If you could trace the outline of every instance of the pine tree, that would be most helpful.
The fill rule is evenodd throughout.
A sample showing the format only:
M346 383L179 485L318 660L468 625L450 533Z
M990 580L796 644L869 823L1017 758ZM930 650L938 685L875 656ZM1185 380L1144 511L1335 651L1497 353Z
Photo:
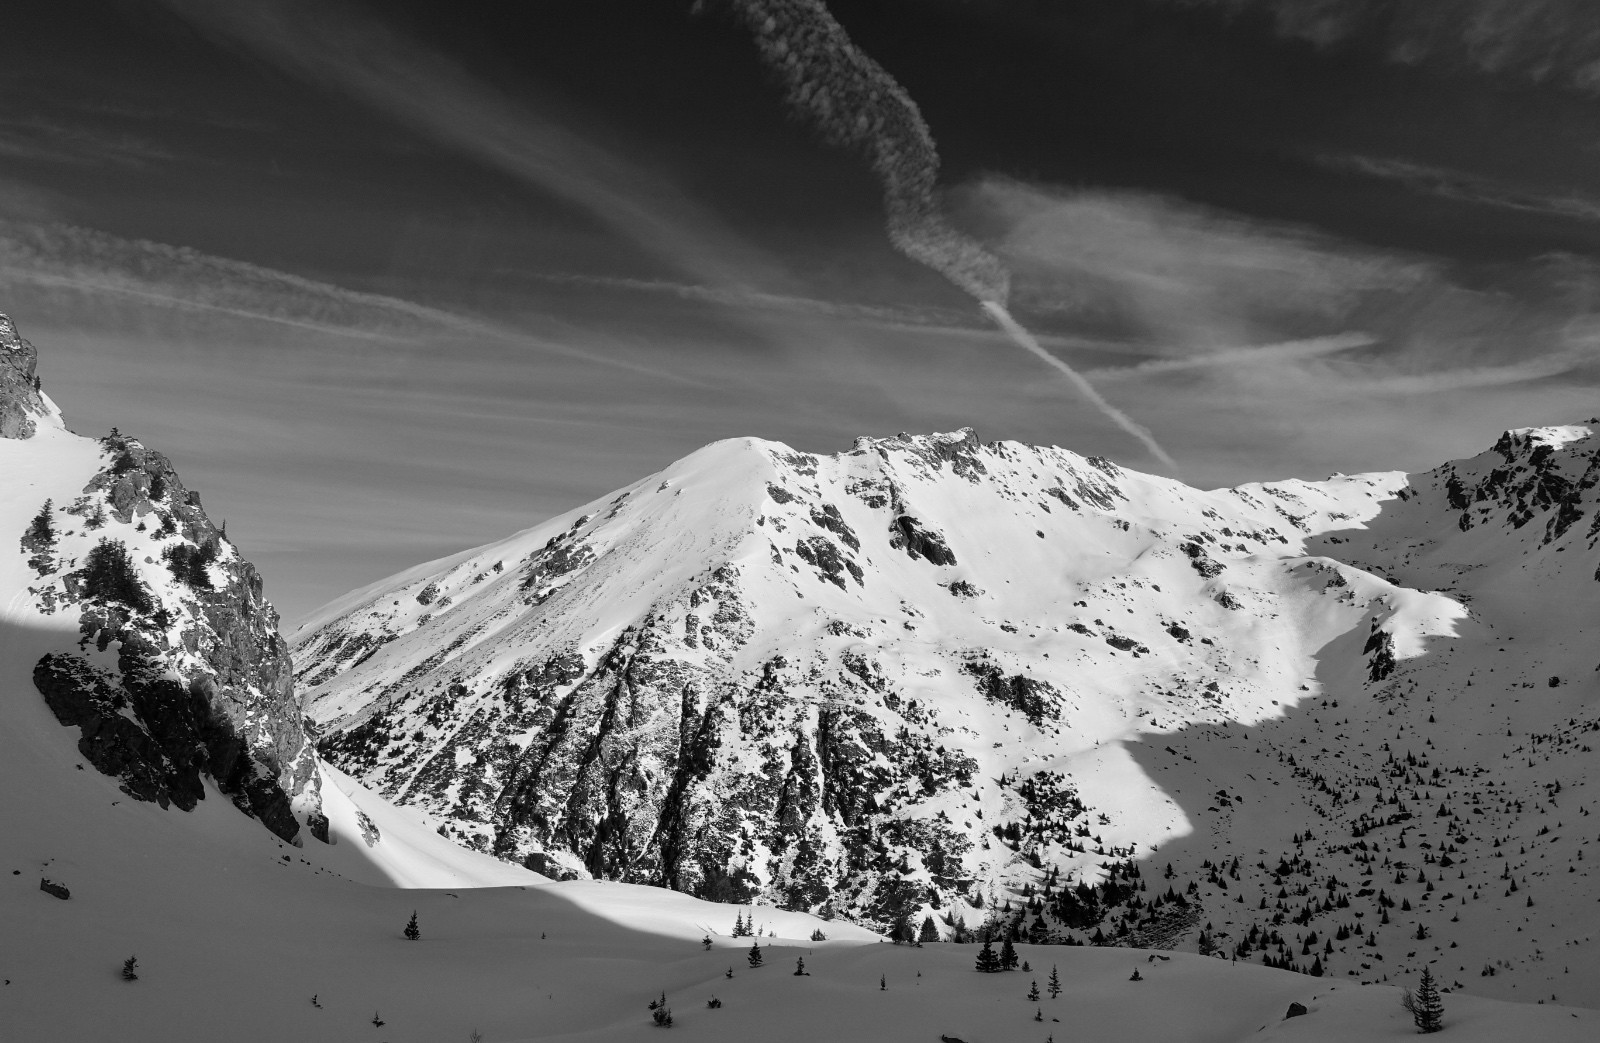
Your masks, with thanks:
M897 945L914 942L916 937L910 921L908 912L902 911L894 919L891 930L891 941Z
M880 991L886 991L886 975L880 975Z
M120 540L103 539L88 553L82 573L83 588L86 595L120 603L131 609L147 613L154 608L148 591L139 577L127 548Z
M742 937L746 934L746 929L742 911L736 915L736 922L731 933L733 937Z
M803 957L797 958L797 968L793 976L807 976Z
M404 936L409 940L414 941L420 939L420 930L418 925L416 912L414 910L404 930Z
M25 534L25 539L30 542L47 546L54 543L56 534L52 518L53 500L47 499L38 513L32 520Z
M375 1027L381 1027L387 1023L381 1019L379 1012L375 1010L375 1012L371 1022Z
M138 975L136 971L138 961L136 956L130 956L124 963L122 967L121 974L124 981L134 981L138 980Z
M750 967L754 968L762 966L764 958L758 941L754 941L747 956L747 960Z
M999 957L1002 969L1008 971L1017 969L1019 960L1018 956L1009 936L1003 939L1002 948Z
M989 938L985 937L982 948L976 959L976 971L987 973L992 973L1001 970L1000 960L993 950L992 943Z
M713 944L711 937L707 934L701 940L704 950L708 951L712 948Z
M667 1004L663 991L659 999L648 1004L648 1008L651 1012L653 1023L658 1027L672 1027L673 1019L671 1011Z
M939 932L932 916L928 914L922 923L918 939L919 944L931 942L940 942Z
M1406 994L1415 1025L1420 1033L1433 1033L1441 1030L1443 1008L1441 998L1429 968L1425 965L1415 993Z
M1040 996L1038 985L1036 979L1032 983L1027 997L1029 1001L1036 1002L1039 1000Z
M1062 990L1056 966L1052 964L1052 969L1048 983L1048 990L1052 999L1057 999Z

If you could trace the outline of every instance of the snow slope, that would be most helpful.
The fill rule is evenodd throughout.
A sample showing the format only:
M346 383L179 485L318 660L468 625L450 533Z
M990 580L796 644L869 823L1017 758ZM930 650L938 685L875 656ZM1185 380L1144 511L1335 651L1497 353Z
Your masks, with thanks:
M1599 918L1582 852L1600 837L1583 829L1597 718L1593 628L1600 615L1595 548L1600 449L1587 426L1511 431L1489 452L1418 475L1386 473L1202 491L1053 448L979 442L970 432L862 441L832 458L748 438L715 444L622 491L498 543L414 569L329 606L294 635L297 668L326 754L391 799L423 809L465 845L557 873L664 884L702 896L843 913L884 929L895 916L933 917L947 939L986 925L1029 937L1197 947L1378 983L1431 962L1453 987L1506 997L1600 1004Z
M121 777L96 771L34 685L33 667L45 653L80 648L77 614L51 611L27 548L0 549L0 988L0 1038L45 1043L90 1040L377 1041L381 1043L657 1038L644 1003L665 994L677 1029L709 1041L934 1039L942 1035L982 1043L1080 1038L1336 1041L1410 1036L1397 991L1173 952L1166 960L1132 949L1017 946L1029 971L984 976L973 971L973 945L892 946L861 928L767 905L732 908L661 888L599 881L556 882L446 840L428 809L391 806L352 778L312 758L328 839L291 844L244 813L205 775L205 796L190 811L131 798ZM45 400L26 439L0 438L0 532L22 533L46 498L68 504L105 471L107 446L68 433ZM1528 1033L1557 1042L1593 1039L1600 1024L1590 1010L1502 1003L1452 993L1444 998L1450 1038L1476 1043ZM1401 599L1398 611L1423 606L1393 627L1402 661L1410 635L1456 619L1430 599ZM134 562L156 596L182 614L197 603L141 553ZM748 966L749 940L728 937L736 911L758 925L765 966ZM1122 739L1123 770L1171 782L1140 762L1140 743ZM1029 982L1044 988L1051 965L1060 969L1062 994L1028 1000ZM1568 744L1549 736L1535 741L1539 756L1566 756ZM75 527L54 548L70 562L82 552ZM230 547L214 580L242 581ZM414 912L423 934L409 942L401 929ZM45 880L71 889L66 901L40 889ZM1307 1016L1281 1020L1291 1001L1306 1005ZM137 981L119 974L128 957L137 957ZM135 723L160 731L171 722L143 716ZM1314 616L1313 630L1346 609ZM809 975L791 973L802 957Z

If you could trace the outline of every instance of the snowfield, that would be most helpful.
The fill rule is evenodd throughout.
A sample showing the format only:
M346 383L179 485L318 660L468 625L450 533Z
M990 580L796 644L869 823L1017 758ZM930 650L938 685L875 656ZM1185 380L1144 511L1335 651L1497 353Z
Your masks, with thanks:
M0 1037L22 1041L319 1040L423 1041L596 1039L815 1040L1377 1040L1414 1034L1398 996L1426 963L1442 983L1449 1039L1600 1038L1597 894L1588 874L1600 851L1587 806L1596 726L1593 438L1584 427L1510 433L1504 449L1421 476L1381 475L1202 492L1061 452L941 436L820 459L758 441L722 442L611 498L495 545L415 569L330 606L296 640L311 711L353 770L317 765L329 838L284 842L213 786L192 813L136 800L87 763L32 683L44 653L79 647L75 613L44 611L25 552L0 552ZM680 866L748 890L738 905L599 876L650 876L664 857L617 840L641 821L663 836L655 772L676 763L679 714L658 718L652 684L746 699L697 718L721 734L699 790L674 807L707 842ZM949 937L958 924L1086 937L1055 914L1067 880L1102 885L1125 858L1132 898L1102 912L1109 947L1017 944L1028 971L977 974L974 944L897 945L821 910L875 920L884 894ZM109 461L101 444L67 433L54 412L31 440L0 440L0 533L16 540L46 498L70 503ZM523 755L540 741L540 698L582 717L582 687L631 666L634 702L589 732L598 753L552 793L494 811ZM869 806L783 787L806 757L845 749L874 787ZM570 798L587 771L631 750L641 783L632 804ZM937 766L922 735L974 763L962 784L908 785ZM944 822L968 847L940 866L907 823ZM901 838L858 866L829 857L861 827ZM800 873L793 838L814 837L827 876ZM339 739L382 714L368 761ZM826 879L832 888L785 911L780 888ZM730 930L747 913L760 931L761 968ZM776 814L751 780L774 772L789 801ZM1178 919L1156 917L1150 904L1167 888L1187 896ZM1281 953L1301 967L1324 958L1323 977L1261 965ZM171 579L140 551L141 576L158 594ZM830 720L840 747L794 745ZM646 1003L665 994L674 1026L653 1027ZM1077 797L1040 812L1049 778ZM831 761L811 768L829 787L852 776ZM715 837L729 823L749 841L727 853ZM516 865L532 852L565 882ZM66 902L40 890L41 878L71 888ZM1227 957L1196 954L1200 932ZM422 937L401 934L414 910Z

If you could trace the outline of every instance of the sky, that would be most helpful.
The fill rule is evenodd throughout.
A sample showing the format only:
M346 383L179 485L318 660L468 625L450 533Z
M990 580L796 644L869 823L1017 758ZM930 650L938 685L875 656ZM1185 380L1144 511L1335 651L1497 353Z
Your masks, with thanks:
M410 565L508 535L647 475L712 440L751 435L834 453L860 436L954 430L1064 447L1203 486L1380 469L1418 470L1484 450L1504 428L1581 421L1600 413L1600 8L1573 0L825 0L845 35L918 110L939 156L937 211L1004 266L1014 317L1172 454L1174 469L1090 404L1077 384L1011 344L961 288L890 244L882 171L793 108L740 10L820 8L819 0L392 0L232 0L15 0L7 6L8 61L0 68L0 307L41 350L40 376L76 431L98 435L115 426L167 454L266 578L268 594L291 623L332 598Z

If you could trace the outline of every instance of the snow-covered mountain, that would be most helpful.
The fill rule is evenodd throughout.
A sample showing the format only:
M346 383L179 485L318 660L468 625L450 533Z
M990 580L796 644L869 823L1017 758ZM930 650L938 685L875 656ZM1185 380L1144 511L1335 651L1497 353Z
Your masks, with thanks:
M628 488L510 539L414 569L330 604L293 636L295 663L324 754L395 801L424 808L465 845L551 872L655 883L720 900L762 900L887 924L932 916L945 938L998 918L1023 937L1196 945L1369 980L1393 973L1381 935L1461 936L1451 975L1511 996L1518 983L1494 959L1578 984L1542 962L1551 947L1600 928L1578 853L1589 837L1542 834L1531 810L1586 782L1593 763L1582 736L1595 728L1599 445L1586 426L1509 431L1491 451L1421 474L1384 473L1203 491L1054 448L980 442L972 433L859 440L851 451L823 457L748 438L717 443ZM1549 930L1521 931L1529 882L1516 874L1551 874L1535 888L1555 909Z
M70 434L34 379L32 349L8 342L0 355L0 407L16 436L0 439L0 524L19 535L9 554L0 554L0 1036L45 1043L188 1040L620 1040L657 1032L648 1002L669 1003L678 1027L707 1042L947 1038L1014 1043L1062 1036L1333 1042L1410 1035L1399 992L1177 953L1016 944L1021 973L975 974L977 946L893 946L858 926L759 904L729 908L675 892L608 881L554 881L440 837L432 812L391 805L293 738L296 702L286 688L272 617L237 550L209 528L166 464L134 440ZM1488 757L1504 746L1494 728L1480 736L1485 768L1452 776L1444 747L1460 742L1469 714L1454 704L1438 728L1380 715L1419 696L1351 704L1351 736L1372 736L1327 752L1290 744L1319 732L1299 706L1245 733L1236 724L1155 725L1165 731L1107 742L1130 755L1117 776L1133 795L1170 791L1188 821L1158 852L1180 866L1166 882L1188 906L1156 898L1156 858L1139 864L1154 888L1140 893L1121 872L1108 933L1157 940L1142 914L1150 904L1204 910L1208 943L1232 947L1245 919L1276 919L1287 946L1314 941L1303 930L1329 918L1324 910L1291 928L1279 913L1225 901L1280 875L1292 909L1301 910L1308 874L1325 872L1341 852L1384 853L1383 875L1397 872L1418 798L1400 787L1444 763L1448 774L1424 796L1472 806L1446 854L1421 830L1408 834L1431 879L1384 885L1396 905L1389 928L1367 921L1373 944L1335 934L1338 955L1329 952L1329 974L1344 961L1399 972L1395 984L1415 985L1423 959L1443 979L1485 931L1498 948L1495 977L1469 978L1469 989L1594 1004L1585 834L1559 825L1562 815L1586 816L1579 769L1589 751L1576 716L1555 732L1523 736L1516 761ZM1264 854L1320 800L1311 778L1346 784L1333 765L1353 770L1375 758L1390 728L1427 730L1418 756L1386 763L1391 827L1364 822L1360 849L1325 824L1299 834L1279 865ZM1595 1011L1470 997L1445 983L1444 1024L1452 1039L1489 1043L1520 1036L1574 1043L1596 1035ZM1025 909L1062 926L1059 883L1024 897L1036 852L1058 854L1033 831L1006 830L983 857L996 866L987 884L949 899L938 920L997 911L991 900L982 912L968 898L1011 894L1015 909L999 910L1020 928ZM1043 689L972 673L969 717L1004 736L1030 714L1052 724ZM961 569L957 526L929 518L895 524L917 568ZM1518 468L1459 469L1456 494L1510 510L1540 494ZM1425 612L1389 627L1393 651L1349 649L1358 675L1396 661L1380 693L1439 650L1408 656ZM1430 951L1407 934L1457 890L1475 895L1459 909L1460 955L1453 948ZM1587 704L1578 684L1539 689L1515 719L1517 726ZM1508 650L1488 657L1490 670L1526 669L1528 626L1499 628ZM1492 837L1502 849L1519 901L1499 901L1485 881L1499 864L1475 849ZM1004 783L974 776L982 808L1023 809L1012 802L1021 775ZM915 741L893 739L856 768L890 777ZM1109 845L1156 827L1158 818L1089 825ZM840 700L857 709L910 696L874 667L885 688ZM1360 923L1368 889L1328 891L1339 914ZM287 748L315 774L295 791L295 772L271 773L270 758ZM785 666L742 727L778 710ZM295 816L292 839L264 782L274 781ZM941 589L928 607L968 603L985 595ZM1417 547L1408 568L1460 568ZM927 886L924 860L907 854L901 876ZM1216 850L1250 857L1246 844L1262 844L1259 866L1230 864ZM701 650L727 623L705 606L707 630L696 635ZM1053 753L1037 727L1039 751L1070 767L1090 752ZM1116 652L1123 662L1152 662L1164 645ZM1536 485L1569 500L1548 461ZM1101 796L1113 789L1085 773L1069 781ZM1577 856L1564 877L1550 877L1557 853ZM1448 892L1431 898L1435 878L1444 891L1446 869L1465 874ZM858 807L857 821L875 825L891 812ZM1535 601L1495 608L1514 623ZM805 535L799 514L781 518L793 540ZM1517 795L1536 790L1541 806L1512 809ZM1575 585L1557 611L1582 612ZM1018 704L980 719L989 698ZM1457 928L1438 917L1437 947ZM127 568L100 541L120 541ZM1298 760L1278 766L1272 751L1292 751ZM1524 913L1519 900L1538 895L1537 913ZM1207 543L1209 561L1236 560ZM1564 789L1535 785L1559 773ZM1076 725L1071 714L1058 723L1063 736Z

